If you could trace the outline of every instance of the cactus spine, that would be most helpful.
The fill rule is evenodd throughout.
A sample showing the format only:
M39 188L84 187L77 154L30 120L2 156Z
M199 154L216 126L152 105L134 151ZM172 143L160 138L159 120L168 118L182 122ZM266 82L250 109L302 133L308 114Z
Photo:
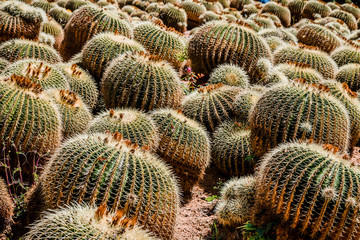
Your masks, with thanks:
M205 6L200 3L190 0L186 0L181 3L181 7L185 10L187 17L187 24L190 29L198 26L201 25L201 21L199 18L202 14L206 12L207 8L206 10Z
M64 8L60 7L54 7L49 11L49 15L54 19L64 28L69 20L72 14L72 13Z
M301 15L305 18L311 19L313 20L317 18L323 18L329 16L331 12L331 8L327 5L322 2L314 0L311 0L306 3L303 9L303 14Z
M174 5L170 3L169 3L162 7L159 14L159 17L167 27L171 27L180 32L185 32L187 28L187 16L185 10Z
M332 17L337 18L343 21L348 27L351 31L353 30L357 30L358 26L357 27L357 22L355 18L352 14L345 11L339 10L335 10L328 16Z
M3 58L0 58L0 75L6 67L10 64L10 62Z
M309 66L311 65L293 62L290 62L286 63L280 64L275 67L275 70L282 72L287 77L291 80L300 79L304 79L309 83L320 83L323 79L322 75L314 69Z
M61 25L54 20L52 20L42 24L41 31L48 34L52 35L55 39L55 41L54 48L58 50L60 49L60 46L64 36L64 31Z
M260 98L262 94L261 92L256 91L252 89L248 90L245 90L240 92L236 97L233 104L236 117L237 121L241 123L247 123L249 117L250 111L252 108Z
M360 64L360 52L359 48L351 46L344 46L340 47L333 52L332 52L331 56L337 64L340 67L344 65L352 63L356 63Z
M246 72L241 68L235 65L231 64L222 64L213 70L210 75L209 82L209 83L213 84L222 83L226 85L235 86L245 88L249 86L249 77L248 77Z
M282 6L279 4L275 2L269 2L265 4L262 10L262 13L270 13L274 14L279 18L281 22L284 27L289 27L291 23L291 15L290 10L286 7Z
M352 91L356 91L360 90L360 64L346 64L348 65L343 65L339 70L339 71L336 76L336 80L339 82L344 83L346 83Z

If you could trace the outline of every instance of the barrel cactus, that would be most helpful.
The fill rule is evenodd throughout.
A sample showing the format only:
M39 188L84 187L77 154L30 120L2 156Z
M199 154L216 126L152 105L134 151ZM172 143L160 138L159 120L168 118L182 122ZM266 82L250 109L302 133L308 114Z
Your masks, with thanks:
M230 3L230 7L240 11L244 8L245 5L253 3L253 1L251 0L231 0Z
M222 83L226 85L242 87L243 88L247 88L249 85L249 78L246 72L241 68L233 64L222 64L217 67L211 72L209 80L209 83L213 84Z
M323 2L315 0L311 0L306 3L303 9L303 14L301 15L305 18L311 19L322 18L330 15L331 11L331 8Z
M308 0L294 0L290 2L288 6L289 9L291 14L292 22L293 24L298 22L301 18L302 16L303 10L307 1Z
M56 6L55 1L57 0L34 0L31 4L31 6L38 8L40 8L46 12L47 14L50 10L50 9Z
M292 62L307 64L311 67L315 69L327 79L332 79L336 76L337 68L336 61L332 60L329 55L324 52L317 50L316 48L304 45L296 46L291 45L287 45L281 48L280 48L274 52L274 63L276 64L285 63L289 61ZM337 52L337 49L333 53Z
M356 201L359 197L358 184L360 180L360 174L357 168L352 167L348 161L344 161L340 156L329 151L324 150L321 146L315 144L297 143L288 143L280 146L272 151L264 157L259 168L257 184L255 188L257 193L256 197L255 206L257 209L261 208L265 209L272 218L276 218L279 222L278 227L281 223L288 229L295 229L298 235L303 235L303 239L356 239L360 230L360 223L356 220L360 217ZM331 146L326 146L328 150L337 151Z
M113 133L118 132L123 135L124 138L130 140L130 141L139 145L139 147L144 147L154 151L157 149L158 143L158 135L157 130L155 124L151 118L147 115L137 110L131 109L117 108L119 109L114 109L106 110L95 117L93 121L92 121L88 130L89 133L103 133L107 131Z
M180 180L180 185L184 194L188 194L192 188L204 175L206 169L210 162L210 141L204 128L198 123L186 117L179 111L168 109L160 109L151 113L151 116L154 120L159 132L159 143L158 154L168 163L172 166L176 174Z
M112 61L110 65L107 69L102 79L101 85L102 93L107 108L126 107L131 107L147 111L157 108L164 107L175 107L179 106L183 96L183 92L180 80L175 71L168 63L162 61L158 61L151 56L140 54L131 54L125 53Z
M119 55L126 52L144 52L145 50L142 45L126 37L120 35L116 35L112 33L102 33L97 35L90 40L86 43L82 50L82 65L97 79L101 79L102 76L106 68L111 61Z
M43 23L41 29L42 32L52 35L55 39L55 43L54 48L58 50L59 50L60 46L64 36L64 32L62 26L54 20L50 20L50 21Z
M300 79L304 79L309 83L320 83L323 79L322 75L314 69L309 66L310 65L293 62L290 62L286 63L280 64L275 67L275 69L283 73L291 80Z
M221 196L219 201L216 207L216 215L219 221L223 225L237 227L245 223L250 220L252 215L254 211L256 191L255 189L256 183L256 178L249 176L245 177L237 178L227 181L221 190Z
M78 9L85 5L87 5L91 3L91 2L84 0L67 0L65 6L63 6L67 9L68 9L73 12Z
M102 32L111 32L125 36L131 38L132 36L132 30L129 24L124 20L120 19L116 12L110 10L108 11L91 4L92 5L86 5L75 11L66 25L64 30L65 34L64 39L62 43L60 52L63 57L66 61L70 59L73 55L79 52L85 43L89 40L95 35Z
M45 61L49 63L57 63L62 60L60 56L55 49L47 45L28 40L16 39L12 39L0 45L0 57L4 58L10 62L14 62L22 59L33 58L39 60Z
M185 10L187 17L187 24L189 28L191 28L198 27L200 24L201 26L201 21L199 18L202 14L206 12L207 8L206 10L205 6L200 3L190 0L186 0L181 3L181 7Z
M265 4L262 10L262 13L270 13L274 14L279 17L279 18L281 22L284 27L289 27L291 23L291 13L289 9L275 2L269 2Z
M296 43L297 41L297 37L292 34L288 32L283 29L277 28L267 28L269 29L264 29L258 32L258 36L259 35L265 38L276 36L274 37L278 37L284 41L289 42Z
M326 28L316 24L308 24L303 26L298 30L297 37L299 41L300 42L307 45L319 47L318 48L328 53L332 52L334 50L341 45L341 42L339 38L331 31L327 29Z
M236 97L233 104L236 120L241 123L247 123L249 118L250 111L260 98L262 94L261 92L253 90L254 89L248 89L250 90L245 90L240 92Z
M171 239L173 234L175 222L179 206L179 194L176 180L168 167L155 156L141 149L127 140L123 140L121 134L116 133L112 135L106 134L99 134L81 135L64 142L61 147L53 157L44 172L41 178L46 205L50 208L54 208L73 202L82 202L99 206L106 205L109 211L127 210L129 218L135 218L139 224L154 233L162 239Z
M346 24L351 31L354 30L356 30L358 28L356 19L355 18L352 14L345 11L339 10L335 10L331 12L330 17L334 17L339 19L346 23Z
M228 176L236 176L252 174L256 165L256 161L252 157L252 153L250 143L250 129L244 124L237 122L232 121L228 121L220 125L215 131L213 136L211 157L214 164L219 170Z
M63 74L60 69L53 65L54 64L49 64L43 61L34 60L30 59L21 60L11 64L3 71L3 75L13 75L11 74L22 75L28 77L32 81L38 84L45 90L54 88L63 89L69 89L69 84L66 77Z
M233 102L236 96L241 90L241 88L230 86L223 85L222 83L217 83L219 84L214 84L203 87L192 93L185 98L182 104L184 115L201 123L210 131L214 131L218 124L231 118L234 116Z
M29 232L24 236L23 240L58 239L87 239L91 240L100 239L108 239L119 240L123 239L132 240L156 240L156 238L152 237L148 232L140 228L136 223L136 219L130 219L120 210L114 213L108 213L105 206L101 206L97 208L91 207L84 205L73 204L73 205L55 210L45 212L42 218L32 225Z
M275 147L281 143L299 139L313 141L317 143L330 144L334 145L344 154L348 152L350 136L350 121L348 113L343 104L326 92L330 89L322 85L313 86L294 83L274 87L265 93L258 101L252 110L249 120L252 133L251 138L251 146L254 153L258 158L269 150Z
M14 205L7 188L6 184L2 178L0 178L0 238L5 239L6 239L4 235L3 234L7 233L10 229L10 225L12 221L13 213L14 209Z
M272 53L273 53L279 48L285 45L287 43L281 39L281 38L273 36L265 38L265 40L269 47Z
M169 3L160 9L159 17L167 27L171 27L180 32L185 32L187 28L187 16L185 10L173 4Z
M86 71L82 68L76 64L69 62L71 63L61 64L57 65L67 79L69 83L69 89L74 92L78 94L87 106L92 109L96 106L98 99L99 92L94 78Z
M360 64L346 64L348 65L343 65L339 70L339 71L336 76L336 80L339 82L346 83L352 91L356 91L360 90Z
M46 18L45 13L40 10L18 1L8 1L0 5L0 43L4 42L10 39L17 38L24 38L32 40L37 40L40 32L41 24Z
M251 78L252 72L256 65L258 59L263 58L270 58L270 50L265 41L256 35L254 31L235 23L229 23L222 21L212 21L202 26L193 36L190 40L188 46L188 54L191 61L193 71L201 73L209 74L212 69L223 63L232 63L244 68ZM250 44L242 44L245 42Z
M351 3L345 3L347 4L342 4L340 8L343 10L348 12L352 14L355 18L356 19L358 20L360 17L360 11L359 7L355 4Z
M340 67L347 64L354 63L360 64L360 49L353 46L344 46L340 47L333 52L332 52L331 56L337 64Z
M64 8L60 7L53 7L49 12L49 16L50 16L55 20L64 28L69 20L72 14L71 12Z

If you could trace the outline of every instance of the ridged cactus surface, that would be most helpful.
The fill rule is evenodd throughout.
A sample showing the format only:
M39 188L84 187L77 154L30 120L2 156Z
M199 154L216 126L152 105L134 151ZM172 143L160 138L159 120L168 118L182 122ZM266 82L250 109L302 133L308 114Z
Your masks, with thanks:
M301 79L305 79L308 83L320 83L323 79L323 77L319 72L312 68L308 64L304 64L292 62L290 62L286 63L280 64L275 67L276 70L281 72L287 76L289 80Z
M331 12L331 8L323 2L322 2L315 0L309 0L305 5L303 9L303 13L302 15L304 18L313 19L329 16Z
M355 18L352 14L345 11L339 10L333 10L329 16L332 17L337 18L341 20L346 23L346 24L351 31L354 30L358 29L358 27L357 22Z
M61 25L54 20L50 20L52 21L45 22L42 24L41 31L48 34L52 35L55 39L55 41L54 48L59 50L60 48L60 46L64 36L64 31Z
M271 13L276 15L280 19L283 26L285 27L289 27L291 23L291 13L289 9L275 2L267 2L269 3L265 4L262 10L262 13Z
M54 19L64 28L69 20L72 14L71 12L64 8L60 7L54 7L49 11L49 15Z
M160 9L159 17L167 27L171 27L180 32L185 32L187 28L187 16L185 10L171 3L169 3Z
M290 2L288 6L289 10L290 10L292 21L293 24L298 22L301 18L303 11L304 8L307 1L305 0L294 0Z
M342 66L337 74L335 79L339 82L346 83L352 91L356 91L360 90L360 64L348 64Z
M249 119L249 115L252 108L260 98L262 94L261 92L251 89L242 91L237 95L236 96L233 104L235 116L236 116L236 120L241 123L247 123Z
M206 12L207 9L206 9L204 5L195 1L190 0L186 0L181 3L181 7L185 10L187 17L187 24L189 28L198 27L200 24L201 26L201 21L199 18L202 14Z
M241 68L233 64L224 64L220 65L212 71L210 75L209 82L213 84L222 83L226 85L242 87L243 88L247 88L249 85L249 78L246 72Z
M5 68L9 65L10 65L10 62L7 60L3 58L0 58L0 75L2 73Z
M344 46L340 47L333 52L332 52L331 56L337 64L340 67L344 65L352 63L356 63L360 64L360 48L356 48L351 46Z

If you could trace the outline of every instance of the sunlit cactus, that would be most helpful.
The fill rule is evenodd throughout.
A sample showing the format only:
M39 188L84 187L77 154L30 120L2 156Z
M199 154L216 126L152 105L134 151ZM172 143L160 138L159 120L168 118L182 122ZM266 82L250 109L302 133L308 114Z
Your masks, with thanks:
M333 10L341 9L340 8L340 4L336 2L327 2L327 5Z
M42 32L40 32L38 40L37 39L38 43L40 43L45 44L53 48L54 48L55 43L55 39L52 35Z
M356 91L360 90L360 64L348 64L342 66L337 74L335 79L339 82L346 83L352 91Z
M249 85L249 78L246 72L241 68L235 65L231 64L222 64L217 67L211 72L209 80L209 83L213 84L222 83L226 85L242 87L243 88L247 88Z
M128 54L126 53L113 60L107 69L102 79L101 85L101 89L105 102L106 108L127 107L131 107L147 111L157 108L166 107L175 107L179 106L183 96L183 91L180 79L174 69L167 63L159 60L155 57L144 54Z
M331 12L331 8L323 2L315 0L309 0L305 5L303 9L303 14L301 15L305 18L312 19L327 17Z
M90 40L86 43L82 50L82 66L88 70L95 78L100 80L106 68L113 59L122 54L126 52L146 52L142 45L126 37L120 35L116 35L112 33L102 33L97 35Z
M206 9L206 11L210 11L216 13L221 13L224 9L224 8L221 3L217 2L210 2L205 0L201 0L200 2Z
M54 48L58 50L60 49L60 46L64 36L64 30L63 30L61 25L54 20L49 20L51 21L45 22L43 23L41 29L42 32L52 35L55 39L55 41Z
M330 89L323 85L313 85L293 83L274 87L263 94L254 107L250 115L249 122L251 129L251 146L255 155L259 157L271 149L276 147L281 143L298 139L311 141L324 144L331 144L337 147L345 155L348 151L351 130L350 127L350 120L346 109L342 103L325 91Z
M228 120L234 116L234 112L233 103L235 97L241 90L241 88L230 86L224 85L221 83L210 85L200 88L196 91L185 97L182 106L184 115L201 123L210 131L214 131L217 126L222 122Z
M225 183L221 190L221 194L220 199L216 207L216 215L220 223L220 224L228 226L237 227L249 221L254 213L256 190L255 188L256 184L256 178L249 176L247 177L235 178L230 180Z
M43 9L46 13L49 13L50 9L56 6L55 1L57 0L34 0L31 4L31 6Z
M46 205L50 208L55 208L74 202L100 206L106 205L109 211L114 212L124 209L128 217L137 219L137 223L149 230L162 239L166 240L172 238L179 205L179 193L177 183L170 169L160 159L146 151L139 148L128 140L122 139L122 134L117 133L113 134L99 134L81 135L64 142L47 166L41 178Z
M289 80L301 79L305 79L308 83L320 83L323 79L322 75L314 69L309 66L311 65L293 62L290 62L286 63L280 64L275 67L275 69L283 73L287 76Z
M60 7L54 7L49 11L49 15L55 20L64 28L69 20L72 14L70 11L64 8Z
M129 140L134 143L138 144L140 147L144 147L154 151L158 148L158 135L157 130L155 124L151 118L147 115L139 111L134 109L129 109L120 108L116 109L105 110L93 119L88 130L89 133L103 133L107 131L113 133L118 132L123 135L124 138Z
M241 123L247 123L249 118L250 112L250 111L260 98L262 94L261 92L253 90L254 89L248 89L250 90L245 90L240 92L236 97L233 104L236 118L237 121Z
M93 240L98 239L106 239L119 240L123 239L130 240L154 240L158 239L149 234L149 233L138 226L136 218L128 218L123 210L119 210L116 212L108 212L105 204L97 208L84 205L72 204L72 205L61 208L57 210L47 211L43 214L42 218L35 223L31 225L29 233L24 236L24 240L58 239L89 239Z
M289 3L288 8L290 10L291 14L292 22L293 24L298 22L301 19L304 7L307 1L308 0L294 0Z
M178 31L181 32L185 32L187 28L187 16L185 10L177 6L170 3L169 3L162 7L159 14L159 17L163 22L166 26L173 28Z
M281 22L284 27L289 27L291 23L291 14L289 9L275 2L269 2L265 4L262 10L262 13L270 13L274 14L279 18Z
M205 129L198 123L184 116L181 112L170 109L160 109L151 113L151 116L154 120L157 126L159 135L159 146L157 152L161 158L173 167L175 173L179 178L181 187L184 194L188 194L194 185L204 176L206 168L210 163L210 141Z
M264 81L268 76L271 70L272 68L273 70L273 65L270 59L266 58L261 58L257 63L256 67L254 71L253 77L251 78L251 82L253 83L264 82Z
M352 14L345 11L339 10L335 10L331 12L330 17L334 17L340 19L344 22L346 23L350 30L356 30L358 28L356 19L355 18Z
M295 143L286 143L268 153L263 159L257 175L255 208L265 210L270 217L267 221L274 219L278 221L275 228L282 226L289 230L294 229L299 236L295 239L357 239L360 226L358 220L360 216L356 201L359 197L359 188L360 174L358 168L352 167L350 162L342 159L339 155L331 153L336 152L337 148L330 145L325 145L326 150L317 144Z
M102 32L111 32L125 36L131 38L132 36L132 30L129 24L124 20L120 19L120 18L115 11L107 10L99 8L95 5L86 5L75 11L66 25L64 30L65 34L64 39L62 43L60 52L63 57L65 61L69 60L73 55L79 52L85 43L89 40L95 35Z
M275 36L271 36L266 38L265 39L265 40L267 43L272 53L273 53L279 48L285 45L287 43L280 38Z
M241 12L242 16L247 17L248 17L254 14L259 14L260 10L253 4L247 4L246 6L245 4Z
M12 200L6 185L5 181L1 178L0 179L0 238L2 239L6 239L4 235L4 234L9 232L11 223L12 223L12 219L14 210L14 204Z
M46 18L45 13L40 9L35 8L28 5L24 3L17 1L8 1L1 4L0 7L0 43L4 42L10 39L17 38L23 38L33 40L37 40L40 32L41 24Z
M208 74L212 71L212 69L223 63L233 63L243 68L249 75L251 77L257 62L261 57L270 58L270 50L265 41L254 33L255 32L248 28L235 23L229 23L222 21L212 21L202 26L193 36L190 40L188 46L188 53L193 71L201 73ZM242 44L247 41L250 44Z
M340 67L347 64L354 63L360 64L360 49L353 46L344 46L340 47L333 52L332 52L331 56L337 64Z
M187 24L189 28L198 27L200 24L201 26L201 21L199 18L202 14L206 12L207 9L200 3L190 0L186 0L181 3L181 7L185 10L187 17Z

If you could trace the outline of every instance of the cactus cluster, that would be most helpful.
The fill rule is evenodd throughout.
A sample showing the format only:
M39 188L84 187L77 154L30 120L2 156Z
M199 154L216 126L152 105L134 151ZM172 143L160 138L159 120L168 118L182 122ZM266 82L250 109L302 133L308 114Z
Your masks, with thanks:
M226 85L235 86L245 88L249 86L249 78L246 72L241 68L235 65L231 64L224 64L220 65L211 72L209 80L209 83L213 84L222 83Z
M279 18L281 22L284 27L289 27L291 23L291 14L290 10L286 7L280 5L275 2L267 2L269 3L265 4L262 10L262 13L270 13L274 14Z
M162 7L159 13L159 17L167 27L171 27L180 32L185 32L187 28L187 15L184 9L181 8L171 3L167 3L164 7Z
M332 17L337 18L343 21L347 25L350 30L356 30L358 28L356 19L355 18L352 14L345 11L339 10L333 10L329 16Z

